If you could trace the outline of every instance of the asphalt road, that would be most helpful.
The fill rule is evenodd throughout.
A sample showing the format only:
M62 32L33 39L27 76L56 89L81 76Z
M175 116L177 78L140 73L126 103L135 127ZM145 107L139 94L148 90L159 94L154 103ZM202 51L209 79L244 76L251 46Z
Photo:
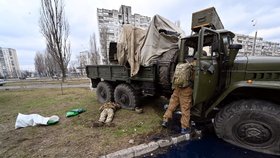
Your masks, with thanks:
M173 146L168 149L167 152L153 156L148 156L146 157L167 158L279 158L278 156L270 155L252 151L235 146L225 142L221 139L217 138L215 134L213 133L209 133L200 139L192 140L187 142L181 143L176 146Z
M212 124L203 124L194 126L192 128L201 130L201 134L192 137L190 141L183 142L176 145L173 145L161 151L160 150L152 154L145 155L144 158L279 158L279 156L265 154L253 151L238 147L224 141L216 136ZM180 128L179 119L174 124L171 130L175 132L180 132Z

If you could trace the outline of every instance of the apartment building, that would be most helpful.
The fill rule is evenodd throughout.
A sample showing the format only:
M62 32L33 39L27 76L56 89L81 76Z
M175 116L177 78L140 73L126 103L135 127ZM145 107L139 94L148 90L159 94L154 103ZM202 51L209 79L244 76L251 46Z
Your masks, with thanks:
M263 40L263 38L261 37L257 37L255 47L255 52L253 52L254 42L254 36L245 35L241 34L234 34L236 35L234 38L234 43L240 44L242 45L242 49L240 49L239 54L240 55L246 55L265 56L280 56L280 43L267 41Z
M99 33L101 49L101 53L102 55L107 54L108 57L108 55L109 43L113 41L113 42L117 42L120 30L122 25L125 24L131 24L137 27L143 28L144 29L148 28L150 20L152 19L150 17L141 15L136 13L132 14L131 6L129 6L121 5L119 10L112 9L114 10L104 9L97 8L97 16ZM105 55L103 62L108 60Z
M16 78L20 77L20 71L19 64L17 56L16 50L11 48L4 48L0 47L0 77L3 78Z

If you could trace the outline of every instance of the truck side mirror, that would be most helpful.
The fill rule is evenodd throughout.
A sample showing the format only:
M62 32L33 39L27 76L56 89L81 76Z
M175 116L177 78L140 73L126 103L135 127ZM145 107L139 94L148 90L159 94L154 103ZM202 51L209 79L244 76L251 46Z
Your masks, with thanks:
M229 44L229 49L228 64L229 66L233 66L233 64L237 54L238 54L238 52L242 47L242 45L238 44L231 44L230 46Z

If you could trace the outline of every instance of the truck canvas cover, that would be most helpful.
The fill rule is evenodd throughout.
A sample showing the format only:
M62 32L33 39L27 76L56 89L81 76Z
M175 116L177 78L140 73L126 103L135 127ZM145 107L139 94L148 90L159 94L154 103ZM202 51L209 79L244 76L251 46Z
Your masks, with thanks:
M117 55L118 63L121 65L126 65L127 61L128 62L131 68L131 76L134 76L139 71L140 63L140 47L143 43L145 37L146 31L140 28L134 27L133 25L127 24L125 25L123 25L123 27L119 37L119 40L117 44Z
M184 31L173 23L166 19L156 14L153 18L147 31L144 32L140 29L133 26L124 25L119 39L117 48L118 48L117 52L117 56L119 64L124 65L126 64L126 60L130 64L131 70L131 77L137 74L139 70L140 65L145 66L149 66L153 63L151 61L159 57L164 53L170 50L179 48L179 39L185 36Z

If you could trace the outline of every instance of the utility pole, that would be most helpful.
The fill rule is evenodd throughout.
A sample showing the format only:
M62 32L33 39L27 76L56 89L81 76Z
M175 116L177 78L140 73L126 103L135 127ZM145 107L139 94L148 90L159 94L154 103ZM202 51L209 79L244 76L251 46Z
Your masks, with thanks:
M255 54L256 41L257 37L257 31L256 29L254 40L253 47L253 51L252 56L256 55Z
M257 37L257 30L256 28L255 34L253 46L252 56L256 55L255 54L256 41ZM257 21L254 19L251 21L253 24L253 26L256 26Z

